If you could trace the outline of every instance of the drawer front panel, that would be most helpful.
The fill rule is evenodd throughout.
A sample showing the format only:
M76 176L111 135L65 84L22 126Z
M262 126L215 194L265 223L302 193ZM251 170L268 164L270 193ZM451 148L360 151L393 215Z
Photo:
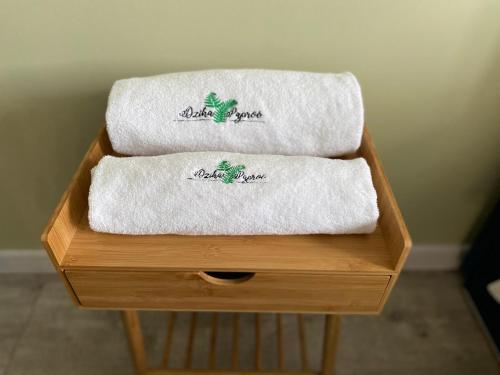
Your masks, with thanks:
M377 275L353 275L268 273L264 272L256 274L239 282L218 282L202 276L199 272L147 271L78 271L65 271L65 273L83 307L130 309L201 310L234 311L265 311L298 312L373 313L378 311L385 290L391 276Z

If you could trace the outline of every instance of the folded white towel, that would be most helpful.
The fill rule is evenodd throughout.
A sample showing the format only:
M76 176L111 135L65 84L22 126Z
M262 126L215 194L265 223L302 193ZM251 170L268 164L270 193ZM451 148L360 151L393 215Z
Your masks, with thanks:
M108 134L114 149L118 152L130 155L158 155L168 153L192 151L223 151L262 154L337 156L353 152L360 146L363 124L363 107L360 86L352 73L332 74L263 70L211 70L168 74L150 77L120 80L114 83L109 98L106 116Z
M281 156L255 155L215 152L198 152L173 154L153 157L104 157L92 171L92 179L89 196L89 225L94 231L124 234L224 234L228 235L249 234L367 233L375 230L378 214L376 193L373 186L369 167L364 159L336 160L302 156Z

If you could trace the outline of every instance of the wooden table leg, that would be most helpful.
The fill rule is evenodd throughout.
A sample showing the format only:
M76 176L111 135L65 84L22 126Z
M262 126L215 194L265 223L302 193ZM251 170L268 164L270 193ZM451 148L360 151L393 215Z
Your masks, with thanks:
M333 375L335 371L335 359L337 347L339 333L340 327L340 315L326 315L325 320L325 324L323 350L323 361L322 366L321 375Z
M122 310L122 316L123 322L127 336L130 350L131 352L134 365L137 375L142 375L146 373L147 369L147 362L143 335L137 310Z

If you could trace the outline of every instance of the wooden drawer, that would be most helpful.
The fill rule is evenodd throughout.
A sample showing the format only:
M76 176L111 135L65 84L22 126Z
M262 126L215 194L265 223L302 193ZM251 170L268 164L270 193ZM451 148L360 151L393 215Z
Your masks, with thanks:
M391 276L377 275L306 274L261 272L245 275L241 279L229 280L215 278L202 272L170 271L107 271L69 270L65 273L80 303L84 307L128 309L204 310L233 311L267 311L298 312L373 313L378 312L383 296Z

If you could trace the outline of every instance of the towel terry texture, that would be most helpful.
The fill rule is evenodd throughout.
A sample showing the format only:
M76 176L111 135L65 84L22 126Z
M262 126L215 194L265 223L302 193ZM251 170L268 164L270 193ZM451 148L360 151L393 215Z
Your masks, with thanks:
M302 156L253 155L222 152L192 152L150 157L133 157L121 158L110 156L104 157L93 170L89 198L89 226L96 231L123 234L182 234L203 235L302 234L319 233L336 234L372 232L375 228L378 216L377 200L369 167L364 159L339 160Z
M336 74L262 70L210 70L167 74L150 77L120 80L114 83L109 97L106 115L107 129L113 148L120 153L130 155L158 155L178 152L201 151L221 151L262 154L329 156L338 156L353 152L360 146L364 117L361 89L355 77L350 73Z

